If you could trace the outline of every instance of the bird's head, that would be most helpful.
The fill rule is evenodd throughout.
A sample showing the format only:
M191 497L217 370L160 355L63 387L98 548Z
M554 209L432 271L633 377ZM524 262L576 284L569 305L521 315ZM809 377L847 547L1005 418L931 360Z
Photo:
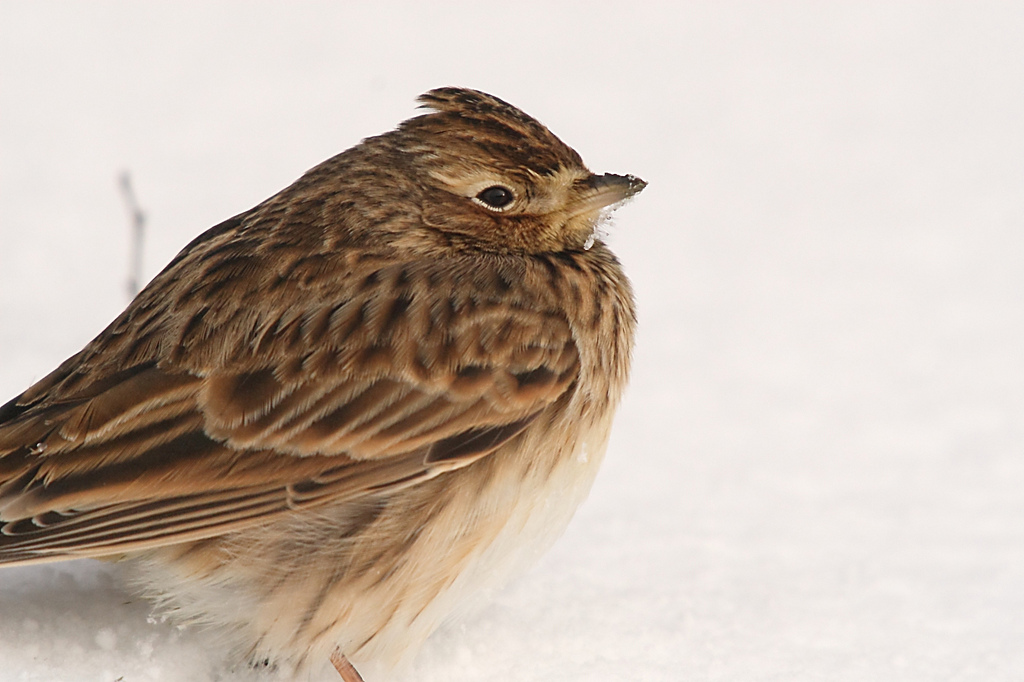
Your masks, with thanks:
M603 211L640 192L647 183L631 175L595 175L586 168L580 156L538 121L500 99L475 90L448 87L431 90L418 99L429 112L405 121L392 133L382 136L412 173L422 198L421 217L425 225L458 242L499 251L549 252L588 247Z

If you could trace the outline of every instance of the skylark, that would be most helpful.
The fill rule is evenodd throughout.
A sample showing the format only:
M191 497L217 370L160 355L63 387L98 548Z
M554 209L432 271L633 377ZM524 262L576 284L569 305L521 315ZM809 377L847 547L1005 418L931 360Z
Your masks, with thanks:
M594 232L605 211L645 188L640 178L588 172L579 155L534 119L496 97L472 90L440 87L419 98L428 111L315 167L282 192L195 238L87 347L0 409L0 564L22 564L82 557L124 558L146 591L177 621L206 625L242 658L273 661L296 671L331 660L346 681L360 680L352 665L388 664L414 650L467 596L530 562L561 532L592 484L628 374L635 321L632 291L619 263Z

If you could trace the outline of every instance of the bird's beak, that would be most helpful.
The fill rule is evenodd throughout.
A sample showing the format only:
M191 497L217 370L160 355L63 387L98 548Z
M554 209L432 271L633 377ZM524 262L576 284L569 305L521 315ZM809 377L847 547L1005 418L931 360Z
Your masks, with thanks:
M600 210L623 201L637 194L645 188L647 184L644 180L632 175L626 175L604 174L605 175L592 175L576 182L580 197L573 208L573 214L577 215Z

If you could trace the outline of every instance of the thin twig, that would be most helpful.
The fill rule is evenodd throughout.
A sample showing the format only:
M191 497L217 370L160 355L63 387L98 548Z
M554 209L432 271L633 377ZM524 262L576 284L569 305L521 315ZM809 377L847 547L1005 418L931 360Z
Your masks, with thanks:
M142 264L142 251L146 217L139 205L132 186L130 173L124 170L119 177L122 196L128 209L132 223L132 231L130 251L129 274L127 282L128 297L133 299L140 289Z

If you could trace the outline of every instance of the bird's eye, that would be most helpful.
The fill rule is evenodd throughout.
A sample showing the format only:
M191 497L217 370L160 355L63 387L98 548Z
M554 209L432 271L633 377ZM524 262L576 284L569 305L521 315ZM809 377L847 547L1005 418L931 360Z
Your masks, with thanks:
M514 201L514 195L512 191L505 187L496 185L484 189L476 195L475 200L488 208L495 210L502 210Z

